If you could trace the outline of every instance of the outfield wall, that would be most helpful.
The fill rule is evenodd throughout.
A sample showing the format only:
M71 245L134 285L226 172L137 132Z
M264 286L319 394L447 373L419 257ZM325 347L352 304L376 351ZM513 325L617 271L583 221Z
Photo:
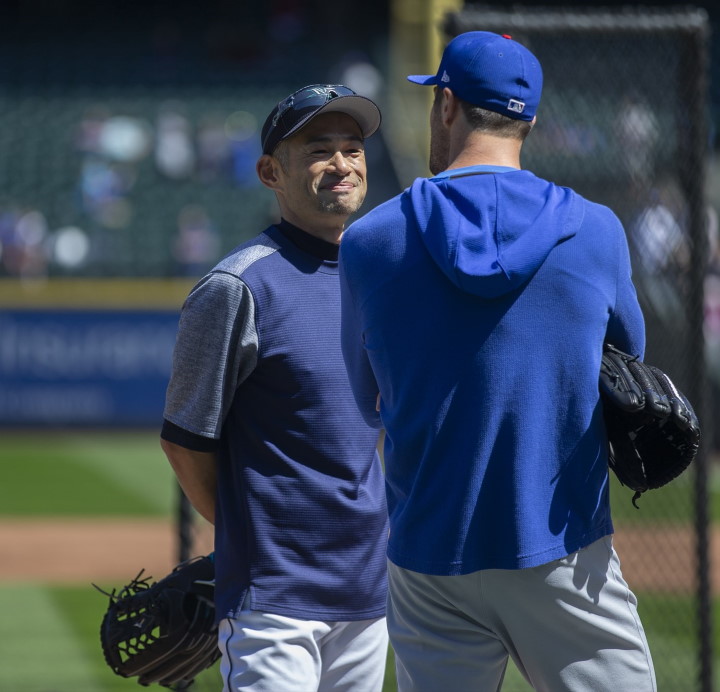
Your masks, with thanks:
M168 381L180 307L193 281L54 280L31 284L8 280L0 282L0 425L7 427L60 426L96 427L160 426L165 394Z

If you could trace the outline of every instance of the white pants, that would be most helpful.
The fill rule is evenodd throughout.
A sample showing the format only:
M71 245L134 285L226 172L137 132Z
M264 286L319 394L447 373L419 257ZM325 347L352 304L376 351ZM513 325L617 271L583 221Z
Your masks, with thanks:
M655 674L647 642L637 611L637 601L623 579L610 536L566 557L539 567L515 570L485 570L461 576L432 576L404 570L389 562L388 630L395 657L399 692L494 692L501 689L509 655L532 687L541 692L656 692Z
M224 692L248 691L257 692L378 692L382 689L388 649L388 638L385 618L359 621L339 622L307 621L255 611L243 611L238 618L221 620L219 631L219 646L222 653L221 670Z

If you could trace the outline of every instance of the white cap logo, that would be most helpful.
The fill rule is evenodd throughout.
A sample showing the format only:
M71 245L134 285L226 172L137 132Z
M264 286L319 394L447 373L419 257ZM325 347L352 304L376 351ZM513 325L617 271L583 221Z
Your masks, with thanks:
M440 81L444 83L446 83L450 81L450 78L446 71L444 70Z
M521 113L525 110L525 103L521 101L514 99L510 99L507 106L507 109L514 112Z

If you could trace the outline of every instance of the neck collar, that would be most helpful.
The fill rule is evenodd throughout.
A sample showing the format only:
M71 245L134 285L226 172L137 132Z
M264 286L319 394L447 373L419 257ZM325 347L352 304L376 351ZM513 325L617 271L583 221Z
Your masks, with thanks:
M282 234L298 247L302 251L324 261L337 261L338 257L339 245L324 240L310 234L294 225L282 218L279 224L275 224Z
M440 180L458 178L472 175L487 174L496 174L516 171L521 170L516 168L507 166L487 165L475 165L453 169L449 169L438 174L429 180Z

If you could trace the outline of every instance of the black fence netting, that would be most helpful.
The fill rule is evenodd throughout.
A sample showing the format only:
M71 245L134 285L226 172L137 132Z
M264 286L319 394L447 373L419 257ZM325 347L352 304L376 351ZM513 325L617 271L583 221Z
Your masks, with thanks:
M667 487L643 495L639 511L630 504L631 492L613 480L612 500L616 529L615 541L627 581L638 596L640 611L654 659L660 691L713 690L707 468L718 443L713 423L719 415L713 404L720 386L717 325L713 321L720 271L716 212L705 201L706 164L710 152L706 120L707 64L709 33L706 12L686 6L672 11L634 8L609 10L572 8L545 10L516 7L509 10L467 6L463 11L446 15L443 28L447 39L468 30L487 30L510 34L535 52L543 65L545 84L536 127L524 146L523 165L540 176L572 187L591 200L609 205L623 221L630 247L635 283L646 320L647 344L645 360L667 372L695 405L703 425L704 445L693 468ZM511 669L502 690L509 692L530 689Z

